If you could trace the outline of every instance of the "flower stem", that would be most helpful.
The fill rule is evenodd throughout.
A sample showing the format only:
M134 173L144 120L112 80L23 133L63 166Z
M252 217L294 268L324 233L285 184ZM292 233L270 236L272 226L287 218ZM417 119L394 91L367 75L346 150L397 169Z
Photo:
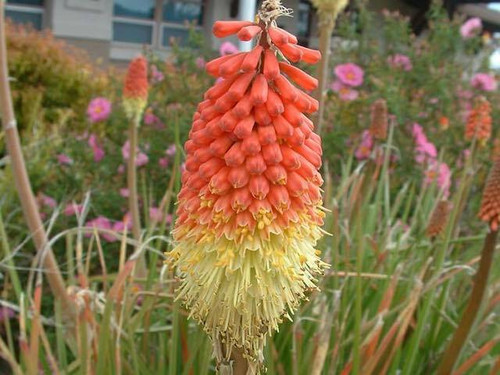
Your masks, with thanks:
M325 93L326 87L328 80L328 73L331 44L331 36L335 26L335 21L336 15L325 13L320 14L319 48L322 54L322 56L318 73L318 81L317 98L319 101L319 110L317 116L317 120L318 134L321 134L323 123L323 119L325 111L326 96Z
M48 237L44 228L29 179L22 150L13 107L8 73L6 39L5 34L4 2L0 0L0 109L8 154L10 158L14 181L21 204L23 213L42 264L43 264L48 282L55 297L60 299L65 314L68 319L76 317L76 308L68 293L58 265L51 248L48 244Z
M128 162L127 181L129 193L128 201L132 224L132 231L133 237L138 246L140 242L141 232L141 227L138 196L137 185L137 178L136 159L138 143L138 137L139 119L130 122L129 135L129 141L130 149ZM136 264L137 275L145 275L145 260L143 254L141 254Z
M447 375L452 373L453 368L459 357L462 349L480 309L481 303L486 290L487 285L493 259L498 231L490 231L485 240L479 267L476 273L473 289L468 303L457 329L454 334L444 355L437 372L438 375Z

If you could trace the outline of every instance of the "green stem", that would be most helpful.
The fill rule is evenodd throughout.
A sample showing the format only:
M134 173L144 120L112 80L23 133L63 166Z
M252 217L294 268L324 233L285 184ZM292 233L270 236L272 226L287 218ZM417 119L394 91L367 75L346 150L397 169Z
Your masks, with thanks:
M454 366L460 355L462 349L480 309L481 305L487 286L495 249L495 247L498 231L490 231L486 237L481 257L480 264L475 277L473 289L468 303L457 329L454 334L444 355L437 372L438 375L446 375L451 374Z
M132 231L133 237L136 243L136 249L139 248L141 237L141 228L137 182L137 175L136 160L138 144L138 138L139 118L130 123L129 134L129 143L130 149L128 162L127 181L129 193L128 201L129 205L129 210L132 222ZM141 253L137 261L135 276L144 276L146 273L145 258L143 253Z

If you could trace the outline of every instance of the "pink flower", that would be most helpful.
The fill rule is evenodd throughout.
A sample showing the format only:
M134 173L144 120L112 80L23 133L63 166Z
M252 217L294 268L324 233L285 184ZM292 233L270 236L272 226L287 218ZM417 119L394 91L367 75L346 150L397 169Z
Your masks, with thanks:
M339 94L339 98L344 101L351 101L356 100L359 96L359 92L356 90L344 84L338 80L337 80L332 83L331 88L331 89Z
M3 307L0 307L0 323L2 323L6 320L8 320L13 318L17 315L16 314L15 310L5 306L1 306Z
M94 123L107 120L111 112L112 107L111 103L108 99L101 97L96 98L92 99L88 106L87 111L87 115L90 122Z
M125 188L121 188L120 191L119 190L121 196L125 198L129 197L130 193L129 194L129 189Z
M176 146L175 144L171 144L167 149L165 152L166 155L170 157L172 157L176 155Z
M73 164L73 160L67 155L65 154L59 154L57 157L58 163L61 165L69 165Z
M57 205L57 201L53 198L42 193L40 193L39 196L39 200L40 204L46 207L54 209Z
M136 161L135 163L137 167L141 167L145 165L149 162L149 160L148 156L137 148L136 151ZM130 142L127 140L123 146L122 149L122 155L124 159L124 160L128 160L130 156Z
M120 164L117 170L118 174L123 174L125 173L125 169L126 169L125 165L121 164L121 166Z
M137 155L135 164L136 164L137 167L141 167L146 165L149 161L149 160L148 156L144 153L143 152L139 152Z
M480 90L489 92L498 90L497 89L497 82L495 78L492 74L482 73L477 73L472 77L471 82L471 86L475 88Z
M130 144L129 140L127 140L122 147L122 156L124 160L128 160L130 156Z
M357 87L363 84L364 76L364 72L362 68L357 65L353 63L347 63L340 65L336 66L335 73L339 80L345 85L353 87Z
M427 161L435 159L437 156L437 150L434 144L428 141L427 137L424 133L422 126L416 123L414 123L412 127L412 132L416 146L415 149L416 154L415 159L417 163L421 164Z
M444 198L447 198L449 195L449 191L451 184L451 172L447 164L443 162L433 161L429 165L425 173L425 177L424 184L429 185L435 182L441 191L443 191Z
M123 220L118 222L114 223L113 228L114 231L120 233L120 234L124 232L125 232L125 228L128 232L132 230L132 222L130 213L127 212L124 216Z
M465 39L469 39L479 34L479 33L482 28L482 22L480 18L476 17L475 17L466 21L460 28L460 33L464 40Z
M151 81L153 84L158 83L164 80L164 74L155 66L157 65L152 65L150 69L151 75Z
M167 168L169 163L168 159L166 158L160 158L158 161L159 166L162 168Z
M172 224L173 219L173 215L171 214L167 214L165 217L165 223L168 225Z
M143 119L145 125L153 125L159 122L159 118L156 116L150 111L146 111Z
M396 55L389 56L387 59L388 64L393 68L401 69L405 71L411 71L413 68L412 63L409 57L405 55L401 54L394 54Z
M204 58L202 57L198 57L196 60L196 66L200 69L204 69L204 68L206 64L206 62Z
M371 154L373 146L373 140L372 136L368 130L364 130L362 134L362 137L360 145L358 147L355 152L355 157L359 160L364 160L369 158Z
M73 215L81 214L83 211L83 205L74 203L68 203L65 208L63 212L65 216L75 216Z
M156 207L150 207L149 210L149 216L152 222L161 222L164 216L162 210Z
M86 227L89 228L94 228L98 230L110 230L110 231L114 229L109 219L103 216L100 216L95 219L91 220L86 223ZM100 233L99 231L99 236L108 242L113 242L117 241L117 239L114 235L106 233ZM86 234L87 237L91 237L93 235L89 233Z
M88 144L92 149L94 156L94 160L95 162L99 162L104 158L105 154L104 150L102 148L99 143L96 135L95 134L91 134L88 140Z
M239 52L239 49L232 43L228 41L222 43L219 49L219 51L221 56L237 53Z

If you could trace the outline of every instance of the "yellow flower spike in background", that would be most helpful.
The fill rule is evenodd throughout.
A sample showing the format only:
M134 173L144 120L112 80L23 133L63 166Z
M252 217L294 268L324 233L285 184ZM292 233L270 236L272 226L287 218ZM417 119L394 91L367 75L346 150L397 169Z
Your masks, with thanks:
M319 103L288 80L307 90L314 90L318 81L287 61L317 63L322 56L319 52L298 45L294 36L276 26L275 18L289 12L277 1L264 1L259 14L259 23L236 21L216 22L213 33L220 38L235 34L242 40L256 39L257 44L251 52L224 56L208 63L206 68L209 73L222 79L205 93L205 100L199 104L185 149L187 156L179 197L178 218L174 232L175 248L167 255L170 264L177 267L181 281L177 297L183 300L192 317L202 324L214 342L218 367L221 371L234 360L234 353L242 353L249 374L257 374L263 367L263 349L267 336L276 330L285 317L289 318L309 291L316 289L317 278L328 265L320 260L316 244L322 236L323 212L320 186L324 182L318 170L321 166L321 142L312 122L304 113L314 113Z

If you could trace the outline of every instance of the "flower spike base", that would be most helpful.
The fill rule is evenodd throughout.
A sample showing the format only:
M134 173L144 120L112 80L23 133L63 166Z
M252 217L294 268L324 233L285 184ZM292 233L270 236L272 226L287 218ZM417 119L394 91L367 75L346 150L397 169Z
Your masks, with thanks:
M255 23L242 21L215 22L214 33L218 38L236 34L243 41L257 40L253 51L220 57L207 64L208 73L218 78L218 82L205 93L205 100L199 104L185 148L187 156L182 188L179 194L178 218L174 232L175 248L167 254L170 264L177 266L181 283L177 297L183 300L192 317L202 324L214 342L219 369L231 363L232 354L241 353L247 362L248 374L258 373L263 367L262 351L267 336L277 329L284 317L289 319L309 291L316 289L317 278L327 266L320 258L315 246L322 235L323 213L320 187L323 181L318 170L321 166L321 140L313 131L313 123L306 115L318 110L318 102L299 88L309 91L316 89L318 81L289 62L317 63L321 57L319 52L298 45L294 36L276 26L275 18L288 13L278 1L268 0L263 3Z

